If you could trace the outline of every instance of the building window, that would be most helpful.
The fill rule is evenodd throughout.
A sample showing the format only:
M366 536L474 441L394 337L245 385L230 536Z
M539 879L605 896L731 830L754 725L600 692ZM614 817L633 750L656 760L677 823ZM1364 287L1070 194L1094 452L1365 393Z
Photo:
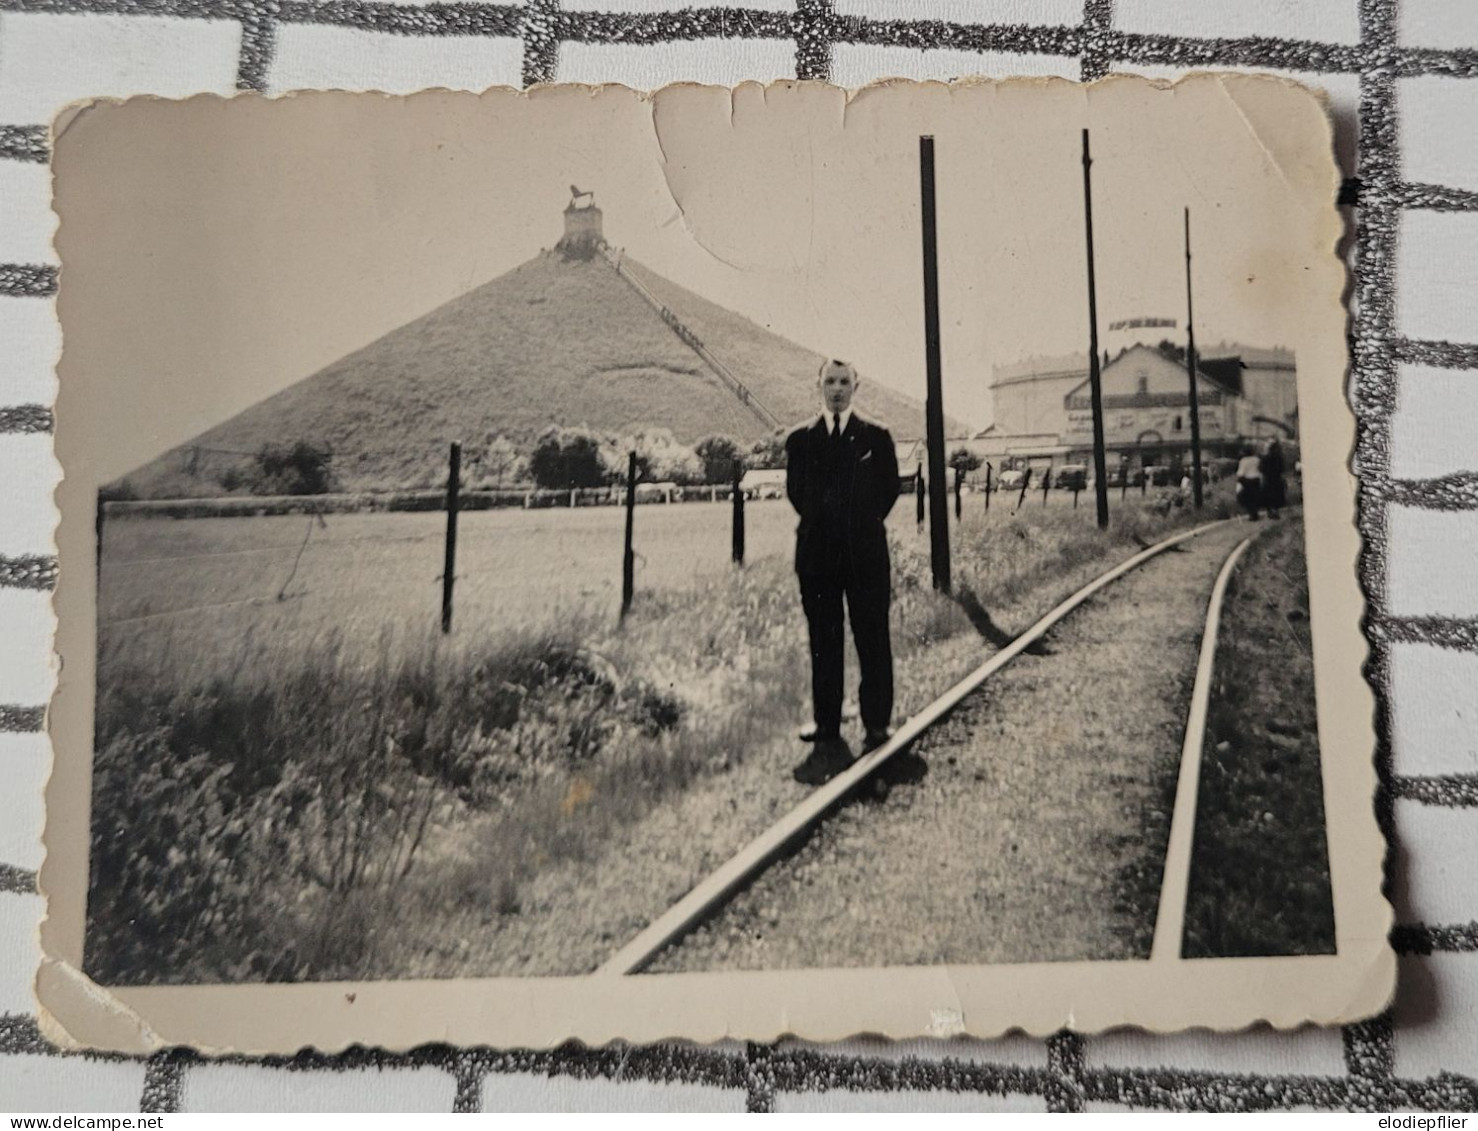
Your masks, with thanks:
M1148 374L1142 371L1137 376L1137 390L1139 394L1148 394Z
M1183 416L1177 415L1174 419L1173 430L1177 432L1181 431L1183 427Z

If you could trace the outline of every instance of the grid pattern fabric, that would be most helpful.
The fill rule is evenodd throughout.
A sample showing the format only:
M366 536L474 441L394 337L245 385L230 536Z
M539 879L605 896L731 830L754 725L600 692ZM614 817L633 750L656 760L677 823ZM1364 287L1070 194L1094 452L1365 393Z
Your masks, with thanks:
M1478 547L1478 154L1478 6L1436 0L782 0L680 7L684 0L534 0L437 4L383 0L0 0L0 334L6 357L0 388L0 1110L1126 1110L1393 1109L1478 1109L1478 704L1478 593L1469 564ZM401 1056L356 1049L343 1055L209 1061L175 1050L144 1059L59 1054L39 1037L31 994L41 902L34 889L49 750L41 729L51 686L52 491L59 473L51 448L56 329L46 122L64 102L81 96L330 87L402 91L558 81L618 81L643 88L686 79L714 82L795 77L858 84L883 75L1057 74L1089 80L1117 71L1170 77L1192 66L1280 71L1324 87L1331 96L1353 221L1353 377L1370 678L1379 692L1378 816L1394 847L1388 875L1402 960L1398 1002L1386 1016L1339 1030L1157 1037L1136 1032L995 1041L627 1047L542 1052L426 1048Z

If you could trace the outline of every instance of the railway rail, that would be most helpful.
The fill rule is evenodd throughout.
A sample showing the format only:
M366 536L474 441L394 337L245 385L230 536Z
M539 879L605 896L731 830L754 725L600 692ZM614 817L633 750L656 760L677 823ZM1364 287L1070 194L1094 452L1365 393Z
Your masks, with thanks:
M852 767L812 792L709 875L596 969L593 976L608 977L639 973L666 948L676 942L750 884L792 845L804 837L846 798L864 788L886 761L910 746L985 683L1101 590L1154 558L1190 540L1227 525L1229 519L1203 524L1165 539L1133 555L1080 588L906 722L886 744L860 758ZM1178 957L1183 922L1201 750L1221 606L1235 565L1253 539L1251 535L1238 543L1221 566L1209 601L1182 750L1174 813L1152 952L1153 960Z
M1256 536L1242 538L1226 559L1216 579L1210 596L1184 735L1171 826L1150 957L1152 962L1179 959L1183 940L1200 772L1222 605L1236 565Z

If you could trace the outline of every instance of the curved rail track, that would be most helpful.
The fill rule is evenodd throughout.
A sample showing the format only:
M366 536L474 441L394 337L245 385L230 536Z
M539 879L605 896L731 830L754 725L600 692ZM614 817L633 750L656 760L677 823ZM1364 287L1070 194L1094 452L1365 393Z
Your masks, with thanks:
M981 686L1102 589L1161 554L1233 520L1222 520L1203 524L1160 541L1114 566L1072 594L900 727L887 743L857 760L848 770L816 789L691 890L595 970L595 976L617 976L641 972L663 949L681 938L755 879L766 867L826 817L847 796L859 790L891 758L912 744ZM1251 541L1251 536L1238 542L1220 570L1209 602L1183 747L1170 844L1152 954L1154 958L1177 957L1184 911L1202 736L1209 696L1220 608L1233 568Z
M1150 958L1152 962L1179 959L1183 937L1201 764L1222 605L1236 565L1256 536L1250 535L1239 542L1226 559L1214 583L1208 607L1184 735L1169 838Z

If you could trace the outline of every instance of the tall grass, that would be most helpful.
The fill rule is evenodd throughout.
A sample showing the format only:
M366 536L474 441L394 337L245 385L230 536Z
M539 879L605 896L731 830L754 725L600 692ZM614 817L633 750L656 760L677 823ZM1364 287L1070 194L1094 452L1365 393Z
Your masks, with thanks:
M353 653L333 634L286 658L253 639L244 639L220 670L178 671L173 682L102 656L95 744L93 842L87 964L92 975L111 982L288 979L373 965L373 932L343 930L345 922L374 920L370 909L409 887L428 838L463 812L497 807L515 790L597 758L609 746L640 744L677 725L682 710L675 700L620 672L585 648L579 621L485 647L447 645L430 634L414 642L383 632L375 648Z
M1202 510L1175 504L1173 495L1111 497L1109 529L1100 532L1091 513L1070 507L1055 497L1051 506L1042 507L1030 496L1022 509L1001 514L1001 501L989 517L977 511L959 524L952 540L953 589L956 599L990 611L1012 610L1032 594L1049 593L1087 566L1116 561L1180 529L1233 516L1237 512L1229 484L1216 484L1208 489ZM904 537L894 539L895 591L903 597L932 585L926 540ZM946 636L964 627L950 614L935 611Z
M429 913L453 905L494 908L503 915L522 911L521 891L546 865L597 859L617 832L700 778L727 773L802 716L808 697L808 668L793 576L785 562L766 560L749 569L709 580L695 589L639 595L623 630L602 640L603 655L622 672L638 672L651 694L671 695L681 706L681 721L643 738L607 744L601 756L521 792L496 820L478 821L461 854L443 864L421 891L422 904Z

